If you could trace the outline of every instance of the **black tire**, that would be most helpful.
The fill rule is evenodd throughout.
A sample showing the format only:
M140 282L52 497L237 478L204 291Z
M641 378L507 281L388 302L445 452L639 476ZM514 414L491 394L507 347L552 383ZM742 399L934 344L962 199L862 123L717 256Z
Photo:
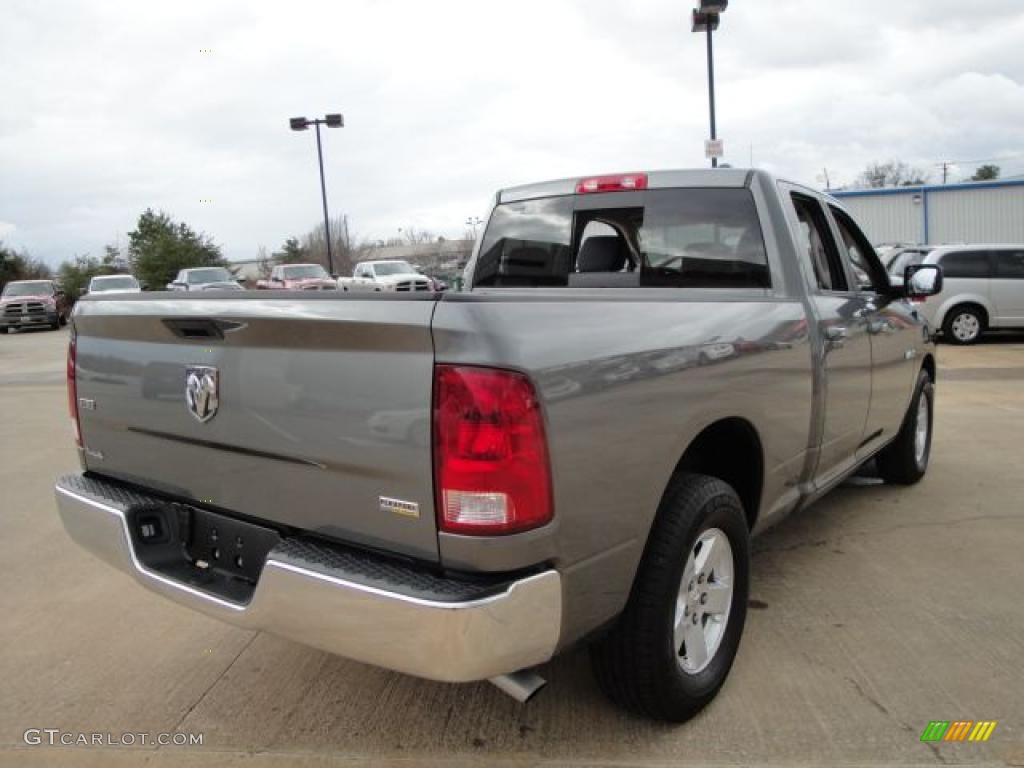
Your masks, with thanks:
M63 327L67 325L68 319L67 315L63 315L58 318L59 326Z
M956 345L969 345L977 343L987 327L986 313L977 305L969 304L964 304L955 307L948 311L944 319L942 328L943 334L943 340ZM971 329L976 329L973 333L965 335L964 328Z
M598 684L612 701L629 711L662 721L683 722L694 716L715 697L727 677L738 648L745 620L749 587L749 534L742 504L732 488L716 478L680 472L673 481L662 500L646 546L627 606L610 631L591 646L591 661ZM721 641L704 668L691 673L684 670L681 649L673 646L676 605L686 561L701 535L713 528L725 534L731 549L733 561L733 592Z
M906 485L917 483L927 472L934 428L934 386L928 371L922 370L919 375L911 402L896 439L878 454L876 462L879 476L887 483ZM926 399L926 411L928 421L923 453L918 453L916 437L922 398Z

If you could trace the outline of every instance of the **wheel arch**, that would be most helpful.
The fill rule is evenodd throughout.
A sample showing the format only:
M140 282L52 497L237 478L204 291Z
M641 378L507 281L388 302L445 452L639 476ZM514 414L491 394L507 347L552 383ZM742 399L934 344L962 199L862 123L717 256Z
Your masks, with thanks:
M689 444L673 470L673 477L683 471L715 477L730 485L736 492L743 505L749 529L753 530L759 513L764 482L764 456L762 442L756 428L751 422L741 417L725 417L707 425Z
M933 355L927 353L922 363L922 369L928 373L933 385L937 379L937 370L936 361Z
M969 293L957 295L944 302L936 319L935 326L940 329L944 327L947 318L954 309L964 306L975 306L983 312L985 325L988 326L992 315L992 309L987 298L979 294Z

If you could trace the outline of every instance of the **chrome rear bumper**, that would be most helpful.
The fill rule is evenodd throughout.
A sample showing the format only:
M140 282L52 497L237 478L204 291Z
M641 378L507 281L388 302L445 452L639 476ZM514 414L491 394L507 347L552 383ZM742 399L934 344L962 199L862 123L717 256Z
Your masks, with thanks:
M208 615L248 629L260 629L358 661L433 680L459 682L488 679L548 661L557 647L561 620L561 586L558 571L547 570L504 583L481 597L452 599L424 597L422 591L372 586L321 560L302 561L282 547L271 550L248 602L232 601L156 572L139 561L128 525L130 510L135 506L156 501L116 484L73 475L59 479L55 488L59 512L66 531L79 545L118 569L132 575L141 585L174 601Z

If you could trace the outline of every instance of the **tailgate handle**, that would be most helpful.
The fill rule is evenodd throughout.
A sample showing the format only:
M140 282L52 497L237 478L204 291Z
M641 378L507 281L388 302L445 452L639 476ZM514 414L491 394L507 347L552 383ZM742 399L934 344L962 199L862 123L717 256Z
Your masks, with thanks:
M245 324L240 322L211 318L165 318L161 321L173 333L180 338L191 340L196 339L212 339L223 340L225 334L243 328Z

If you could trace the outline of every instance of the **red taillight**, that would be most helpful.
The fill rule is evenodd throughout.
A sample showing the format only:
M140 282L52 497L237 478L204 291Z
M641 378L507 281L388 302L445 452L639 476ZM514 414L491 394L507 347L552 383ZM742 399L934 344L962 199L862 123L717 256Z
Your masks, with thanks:
M625 191L642 190L647 188L648 180L647 174L641 173L631 173L593 177L582 179L577 183L576 194L597 193L619 191Z
M519 373L491 368L439 365L435 367L433 424L435 481L438 526L443 532L493 534L512 533L544 525L552 519L550 470L541 409L533 386L527 377Z
M67 357L67 390L69 413L71 419L76 446L82 447L81 433L79 421L76 379L76 337L72 335L68 344Z

